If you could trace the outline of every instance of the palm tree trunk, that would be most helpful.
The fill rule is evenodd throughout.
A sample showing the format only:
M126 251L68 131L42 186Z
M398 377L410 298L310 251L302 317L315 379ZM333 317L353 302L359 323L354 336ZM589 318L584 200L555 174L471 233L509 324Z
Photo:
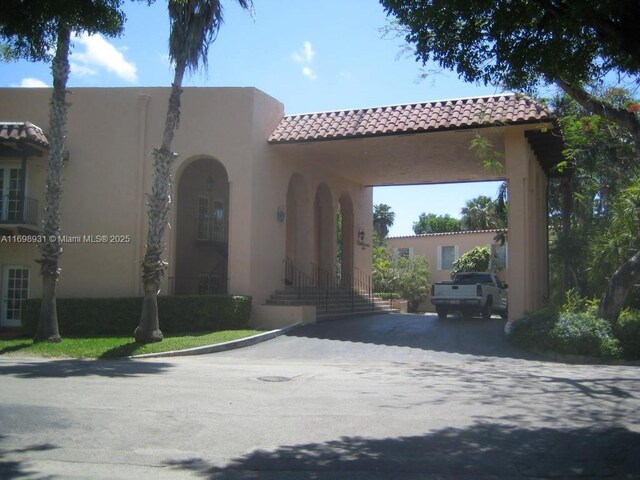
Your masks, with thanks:
M598 316L615 323L623 307L635 284L640 281L640 251L638 251L617 270L610 279L608 287L606 291L602 296L598 311Z
M45 341L60 342L56 304L56 287L60 274L59 259L63 250L59 241L61 230L61 216L60 207L63 183L63 176L64 142L67 112L69 105L66 101L66 88L69 72L70 29L65 25L58 25L56 52L52 64L53 90L50 105L50 145L46 185L46 195L43 225L45 241L40 247L42 255L40 260L43 283L43 292L38 326L33 342Z
M171 202L172 178L173 165L178 155L171 151L174 134L179 125L181 87L186 65L184 61L177 61L174 79L168 104L163 140L160 149L155 149L152 154L154 161L154 172L152 192L148 199L148 226L146 250L142 265L142 278L144 297L140 322L134 333L136 341L146 343L162 341L163 337L159 324L157 298L160 288L161 279L167 264L162 258L164 250L164 236L169 217Z

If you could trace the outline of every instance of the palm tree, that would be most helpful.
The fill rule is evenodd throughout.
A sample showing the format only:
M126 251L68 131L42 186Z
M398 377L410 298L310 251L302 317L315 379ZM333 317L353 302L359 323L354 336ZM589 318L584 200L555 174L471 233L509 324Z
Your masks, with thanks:
M490 197L481 195L466 202L466 206L461 209L461 212L463 228L467 230L480 230L492 228L495 228L497 223L496 218L496 208L495 203Z
M220 0L169 0L168 9L171 24L169 42L169 57L175 65L174 78L169 99L161 147L151 152L154 159L154 169L152 189L148 202L148 229L145 254L142 265L142 281L144 292L144 298L140 322L134 334L137 341L146 343L161 341L163 337L159 326L157 298L166 263L162 258L164 247L163 240L171 206L172 175L173 167L177 154L172 151L172 143L175 132L178 127L180 115L180 101L183 77L187 70L196 71L201 66L207 67L208 49L215 39L223 20ZM241 7L248 10L252 8L252 0L236 0Z
M50 145L45 188L46 192L43 220L43 243L39 246L41 253L40 263L43 282L43 291L38 325L33 341L60 342L56 302L57 283L60 276L59 260L62 253L62 247L59 240L61 235L61 202L63 186L64 146L67 112L70 105L67 101L67 84L70 68L69 60L71 32L101 33L114 37L122 32L125 19L124 13L120 10L123 0L107 0L64 2L57 0L3 0L3 16L0 20L0 39L2 43L2 54L9 59L24 58L33 61L51 60L51 46L55 45L52 62L53 90L50 103L50 114L48 138Z
M384 240L388 234L389 228L393 225L395 218L395 213L391 211L391 206L384 204L374 205L373 220L373 224L374 230L380 241Z

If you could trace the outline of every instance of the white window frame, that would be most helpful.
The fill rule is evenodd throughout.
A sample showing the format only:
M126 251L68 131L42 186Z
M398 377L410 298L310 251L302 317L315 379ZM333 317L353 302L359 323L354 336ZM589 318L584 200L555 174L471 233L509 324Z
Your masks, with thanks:
M27 270L27 283L26 292L27 294L26 299L30 298L29 294L30 290L31 273L29 267L25 265L6 265L3 267L2 278L2 307L0 313L0 325L4 327L19 327L23 324L21 318L17 320L13 319L11 320L7 319L8 308L9 272L11 270ZM22 305L20 309L22 311Z
M494 269L494 252L496 248L497 248L502 246L497 243L491 243L493 244L488 244L489 249L491 253L490 267L490 271ZM503 245L505 249L505 256L504 267L501 268L501 270L506 270L508 267L508 242Z
M454 247L454 258L452 263L456 261L460 257L459 249L459 245L438 245L437 248L437 270L443 270L448 271L452 268L446 268L448 269L443 268L443 249L449 247Z

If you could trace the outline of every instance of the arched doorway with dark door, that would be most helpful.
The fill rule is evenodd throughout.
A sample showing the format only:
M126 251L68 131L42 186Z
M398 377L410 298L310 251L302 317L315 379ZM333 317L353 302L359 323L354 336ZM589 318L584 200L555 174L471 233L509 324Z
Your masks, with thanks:
M229 182L227 172L223 164L211 157L201 157L192 161L182 170L177 183L177 206L175 268L175 275L173 279L173 292L178 295L195 294L226 294L228 285Z

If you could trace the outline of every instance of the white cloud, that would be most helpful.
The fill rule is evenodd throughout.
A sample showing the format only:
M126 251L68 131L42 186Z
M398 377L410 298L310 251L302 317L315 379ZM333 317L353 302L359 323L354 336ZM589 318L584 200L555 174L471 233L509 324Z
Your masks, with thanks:
M115 74L126 81L133 82L137 81L137 70L135 64L127 60L124 55L103 37L99 34L89 35L86 33L74 36L74 42L85 47L85 52L75 51L71 55L70 61L73 73L81 76L94 75L98 75L98 69L103 69Z
M302 49L298 51L293 53L292 56L293 60L299 63L311 63L315 55L315 52L312 45L310 41L305 41Z
M11 87L28 88L48 88L49 86L44 82L38 79L34 78L23 78L19 84L12 84Z
M70 62L70 69L72 74L82 77L90 76L94 76L98 74L97 70L86 65L84 65L71 61Z
M313 69L307 66L304 66L302 70L303 75L312 80L314 80L318 77L317 76L313 70Z
M315 72L311 67L312 61L315 56L315 52L312 45L310 41L305 41L302 48L292 54L292 59L297 63L303 64L302 73L303 75L311 80L315 80L317 76Z

